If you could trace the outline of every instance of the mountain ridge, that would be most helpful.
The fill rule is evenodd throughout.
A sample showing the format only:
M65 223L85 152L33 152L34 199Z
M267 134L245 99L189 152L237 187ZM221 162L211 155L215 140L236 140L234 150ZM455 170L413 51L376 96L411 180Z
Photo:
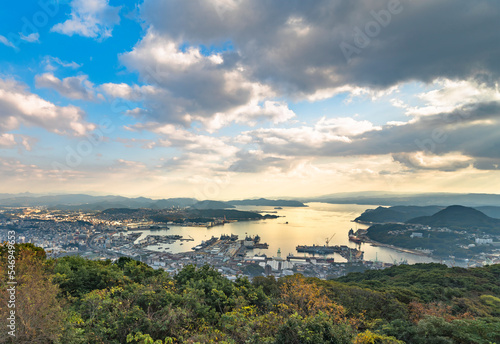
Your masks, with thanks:
M459 205L452 205L430 216L423 216L414 218L405 222L408 223L426 225L433 227L445 227L461 229L483 229L493 231L500 229L500 219L495 219L488 216L482 212L476 209Z

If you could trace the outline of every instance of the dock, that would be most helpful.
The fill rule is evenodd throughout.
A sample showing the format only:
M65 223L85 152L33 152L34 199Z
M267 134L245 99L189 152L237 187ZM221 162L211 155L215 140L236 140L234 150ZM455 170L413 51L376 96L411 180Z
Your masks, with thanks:
M342 257L350 262L353 261L359 261L363 260L364 252L358 249L349 247L344 245L339 245L332 246L326 245L298 245L296 248L297 252L302 253L307 253L318 254L323 255L336 253L342 256Z

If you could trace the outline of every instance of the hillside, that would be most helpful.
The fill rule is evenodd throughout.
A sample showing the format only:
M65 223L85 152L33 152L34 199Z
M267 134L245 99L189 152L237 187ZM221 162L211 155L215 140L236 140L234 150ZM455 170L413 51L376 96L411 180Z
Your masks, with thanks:
M235 206L225 202L218 201L206 200L207 201L202 201L198 202L191 206L191 208L196 209L222 209L235 208Z
M231 209L193 209L188 212L189 218L203 219L222 218L224 217L228 220L236 220L240 221L249 220L255 220L271 218L276 218L279 216L269 214L263 215L253 212L233 210Z
M375 209L368 209L354 220L358 222L378 223L393 222L405 222L415 217L430 216L443 209L445 207L435 206L428 206L424 207L418 206L395 206L391 207L378 207Z
M258 199L248 199L223 202L212 200L199 201L193 198L171 198L155 200L144 197L131 198L111 195L107 196L96 196L81 194L51 195L49 196L35 196L32 194L22 194L18 195L2 194L4 198L0 197L0 206L16 207L35 206L46 206L52 209L69 210L75 211L82 210L89 210L98 211L110 208L136 208L163 209L175 207L179 207L183 208L193 206L198 203L197 208L209 209L215 207L215 209L227 208L231 208L237 205L268 206L295 207L307 207L302 202L291 200L271 200L262 198Z
M60 258L46 262L44 251L29 243L17 246L16 268L20 289L16 296L16 340L12 341L4 330L0 334L1 343L55 343L76 344L104 343L109 344L142 343L231 343L318 344L327 343L350 344L404 344L453 343L483 344L500 342L500 265L469 269L449 268L439 264L420 264L352 274L336 280L327 281L304 277L298 274L277 279L273 277L256 277L250 282L245 276L231 281L207 265L200 267L185 265L174 277L160 269L156 270L138 261L123 257L115 262L87 260L77 256ZM9 296L5 277L0 282L0 303L5 304ZM6 271L6 248L0 246L0 271ZM0 317L3 327L8 316L8 307L0 307Z
M481 207L476 207L474 208L480 211L486 215L493 218L500 219L500 207L498 206L485 206Z
M271 206L278 207L276 206L287 207L308 207L301 202L297 201L289 200L271 200L263 198L259 198L261 199L257 199L237 200L230 201L227 203L234 205L242 205L265 206Z
M319 197L304 199L300 200L304 202L321 202L337 204L350 204L373 205L394 206L398 205L411 206L423 206L440 205L447 206L455 204L460 204L471 207L490 206L498 206L500 203L500 195L496 194L483 194L441 193L417 193L409 194L385 192L358 192L354 193L344 193L327 195Z
M492 218L473 208L456 205L450 206L442 210L431 216L426 216L418 217L408 220L407 223L427 225L433 227L446 227L460 229L467 229L471 230L476 229L481 229L488 232L495 233L500 229L500 220Z

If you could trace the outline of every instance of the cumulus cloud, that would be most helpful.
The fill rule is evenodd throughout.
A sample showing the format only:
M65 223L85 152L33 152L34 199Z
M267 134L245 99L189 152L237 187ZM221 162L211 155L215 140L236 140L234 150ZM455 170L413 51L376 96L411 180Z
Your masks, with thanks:
M229 171L241 173L254 173L269 172L269 170L280 171L280 172L287 171L291 168L294 163L295 159L290 159L286 157L274 156L270 154L266 154L263 152L258 150L242 151L238 152L236 156L237 160L229 167Z
M450 112L420 117L406 123L390 124L377 127L363 121L357 123L340 119L321 119L313 126L304 126L297 128L278 128L258 129L244 132L239 138L239 142L257 144L260 150L269 156L284 156L300 158L308 157L377 156L392 154L394 160L414 169L421 169L451 171L467 167L471 165L483 169L496 169L500 161L500 138L497 133L500 122L500 102L489 102L480 104L464 105ZM348 123L343 128L339 128L338 123ZM358 131L351 129L358 127Z
M367 0L352 2L319 1L309 2L290 2L286 0L267 2L257 2L250 0L201 1L195 2L176 0L172 1L146 0L141 7L142 18L160 34L172 39L209 46L230 40L238 53L237 60L255 80L271 85L276 90L296 97L327 96L348 84L351 88L364 87L383 89L412 80L430 82L436 78L465 79L479 74L489 75L498 81L500 52L496 32L500 31L500 3L484 0L472 3L466 0L418 1L403 0L399 1ZM342 42L355 47L356 52L347 60L341 48ZM360 43L360 35L364 35L365 41ZM393 4L393 11L389 12L389 4ZM185 18L190 18L189 25L185 24ZM388 13L390 18L380 18Z
M193 175L211 175L214 173L221 173L225 172L236 158L235 157L239 150L233 143L231 138L227 137L219 137L204 134L194 133L181 127L170 124L166 124L159 126L155 123L149 123L145 124L137 124L129 130L145 130L153 132L159 136L155 141L141 140L126 140L120 139L120 141L126 145L136 144L139 143L143 149L162 148L169 148L181 154L163 160L160 168L172 171L177 170L188 171Z
M289 1L257 2L249 0L191 1L145 0L140 7L140 15L149 29L132 51L120 55L120 61L131 71L138 72L142 82L156 87L157 92L143 97L143 111L136 110L155 122L188 125L199 121L211 132L234 122L253 125L263 120L278 123L285 122L296 116L281 99L318 101L342 93L349 93L353 96L367 96L373 99L392 93L403 83L418 80L429 83L435 80L447 80L448 100L452 98L452 88L464 88L459 84L454 85L452 80L498 80L500 51L494 33L500 30L498 19L500 5L486 0L472 4L464 0L458 6L456 1L402 1L367 0L350 3L323 1L290 3ZM404 103L408 111L450 111L443 105L431 104L426 108L413 109ZM356 53L347 59L342 49L343 42L356 46ZM137 90L132 91L120 85L124 97L138 96ZM359 32L365 36L366 42L359 48ZM377 34L365 33L374 25L378 25ZM432 93L422 96L422 101L432 102ZM118 84L113 92L120 92ZM478 86L471 81L468 86ZM184 18L189 18L188 26Z
M416 116L420 116L433 115L441 113L450 113L460 108L477 104L500 101L500 92L498 87L498 83L489 84L472 79L462 80L437 79L432 84L433 90L424 92L416 95L424 104L420 106L410 106L397 99L392 100L394 106L405 109L407 115Z
M238 150L235 146L228 144L229 138L221 137L217 137L209 135L197 134L189 131L177 126L169 124L158 126L153 123L142 125L136 125L132 130L148 130L160 135L160 139L154 144L157 146L181 148L185 151L202 155L203 154L218 156L220 160L233 156Z
M63 79L59 79L51 73L45 73L40 75L35 76L35 84L37 88L50 88L55 90L63 96L71 99L94 100L95 98L95 93L93 89L93 83L90 82L87 75L81 75L73 77L68 77Z
M71 8L70 19L67 20L52 27L51 31L71 36L75 34L90 38L105 39L111 37L113 28L115 25L119 24L120 20L119 12L121 7L115 7L109 6L109 0L73 0L70 4Z
M0 148L10 148L17 145L13 134L7 134L3 133L5 134L0 134Z
M437 170L449 172L455 171L469 167L471 164L471 159L462 155L450 153L440 156L427 154L423 152L417 152L415 153L398 153L393 155L393 159L411 169L424 170Z
M73 106L58 106L30 92L27 87L13 80L0 79L0 133L17 129L22 125L41 127L51 132L62 135L74 135L79 136L84 135L95 128L94 124L88 123L85 119L85 114L80 108Z
M138 101L143 99L147 96L153 96L157 93L157 89L153 86L149 85L140 86L136 85L131 86L125 83L115 84L117 83L106 83L99 86L104 93L113 98L120 98L133 101Z
M137 94L142 94L144 102L149 111L145 114L153 120L162 123L182 124L187 126L196 121L203 123L208 129L215 130L232 122L248 123L253 124L261 120L266 120L276 123L283 122L295 116L285 102L273 100L276 94L269 86L249 79L244 67L238 64L238 56L235 52L203 54L200 47L193 46L183 49L181 42L160 34L151 28L140 42L136 45L132 51L121 55L120 60L129 70L139 72L142 83L155 86L155 92L138 92L137 87L125 85L108 84L104 86L108 94L128 98L138 98Z

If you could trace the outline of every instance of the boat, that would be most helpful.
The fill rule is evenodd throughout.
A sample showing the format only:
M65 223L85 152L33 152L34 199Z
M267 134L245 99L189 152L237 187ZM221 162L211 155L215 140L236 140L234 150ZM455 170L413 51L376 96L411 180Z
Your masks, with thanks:
M362 240L356 236L354 235L349 235L349 241L354 242L358 244L361 244L362 242Z
M298 245L296 248L297 252L310 253L326 254L330 253L334 253L338 251L338 248L333 246L329 246L311 245L313 246L305 245Z
M362 240L357 236L356 235L352 228L349 231L348 235L349 237L349 241L354 242L358 244L361 244L362 242Z

